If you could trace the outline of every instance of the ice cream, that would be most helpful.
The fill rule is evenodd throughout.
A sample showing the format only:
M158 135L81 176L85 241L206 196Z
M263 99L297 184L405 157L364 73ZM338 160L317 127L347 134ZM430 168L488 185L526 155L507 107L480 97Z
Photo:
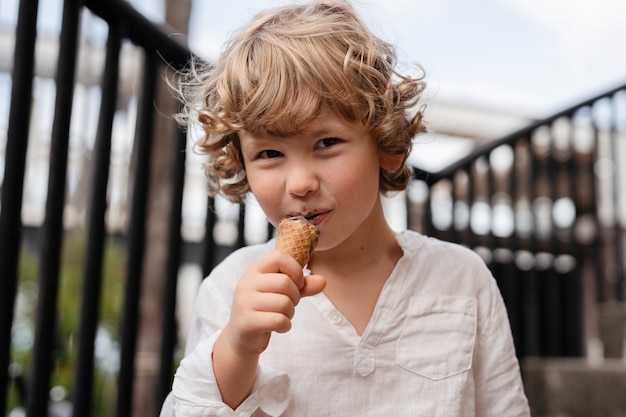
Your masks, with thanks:
M278 231L276 243L276 248L285 252L293 257L304 268L308 262L311 255L318 242L319 230L316 226L308 222L303 216L283 218L278 225Z

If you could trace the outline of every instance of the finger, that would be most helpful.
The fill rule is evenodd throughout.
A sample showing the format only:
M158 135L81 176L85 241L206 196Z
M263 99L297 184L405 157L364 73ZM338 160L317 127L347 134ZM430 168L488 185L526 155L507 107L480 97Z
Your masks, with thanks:
M278 313L282 314L290 319L293 318L295 311L295 304L289 296L283 294L269 293L258 299L255 304L254 309L259 312L263 312Z
M255 316L255 326L258 330L265 331L283 333L288 332L291 328L291 319L285 315L281 313L273 312L258 312Z
M304 278L305 285L300 289L300 293L301 297L314 295L322 292L326 285L326 280L323 276L319 275L309 275Z
M276 261L276 266L278 267L279 271L289 276L299 289L304 286L303 272L302 268L298 262L294 258L282 251L276 250L274 253Z
M274 294L286 296L290 299L292 304L296 305L301 297L300 292L293 280L288 275L281 273L275 273L271 274L265 274L259 277L256 287L257 291L266 294Z
M302 269L296 260L287 254L279 250L275 250L259 259L252 269L257 273L260 274L283 273L289 276L296 285L297 288L301 288L304 284Z
M291 275L296 275L303 270L302 268L295 259L286 253L280 250L275 250L259 258L255 266L260 273L269 273L278 271Z

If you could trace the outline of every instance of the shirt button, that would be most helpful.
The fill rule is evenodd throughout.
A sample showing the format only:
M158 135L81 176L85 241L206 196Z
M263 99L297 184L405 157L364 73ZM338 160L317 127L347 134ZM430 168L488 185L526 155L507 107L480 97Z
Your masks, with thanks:
M275 393L274 399L279 402L283 402L286 398L286 393L284 390L280 390Z
M259 396L262 398L266 396L268 392L268 388L264 386L259 391Z
M339 324L342 320L341 316L339 313L335 312L330 316L330 320L332 324Z

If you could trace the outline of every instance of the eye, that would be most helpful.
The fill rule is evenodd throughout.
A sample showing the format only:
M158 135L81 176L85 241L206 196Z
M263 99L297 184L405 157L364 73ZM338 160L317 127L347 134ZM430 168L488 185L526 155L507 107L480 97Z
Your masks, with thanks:
M329 138L325 138L318 141L317 146L319 148L329 148L336 144L340 141L338 138L331 137Z
M257 156L258 159L273 159L282 156L282 153L276 150L268 149L270 150L265 150L258 153Z

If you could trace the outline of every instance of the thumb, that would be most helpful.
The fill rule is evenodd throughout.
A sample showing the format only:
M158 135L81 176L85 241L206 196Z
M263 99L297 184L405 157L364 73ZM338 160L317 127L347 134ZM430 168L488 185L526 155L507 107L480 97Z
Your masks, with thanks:
M311 296L319 293L325 288L326 284L326 280L323 276L319 275L311 275L304 277L304 286L300 290L301 296Z

